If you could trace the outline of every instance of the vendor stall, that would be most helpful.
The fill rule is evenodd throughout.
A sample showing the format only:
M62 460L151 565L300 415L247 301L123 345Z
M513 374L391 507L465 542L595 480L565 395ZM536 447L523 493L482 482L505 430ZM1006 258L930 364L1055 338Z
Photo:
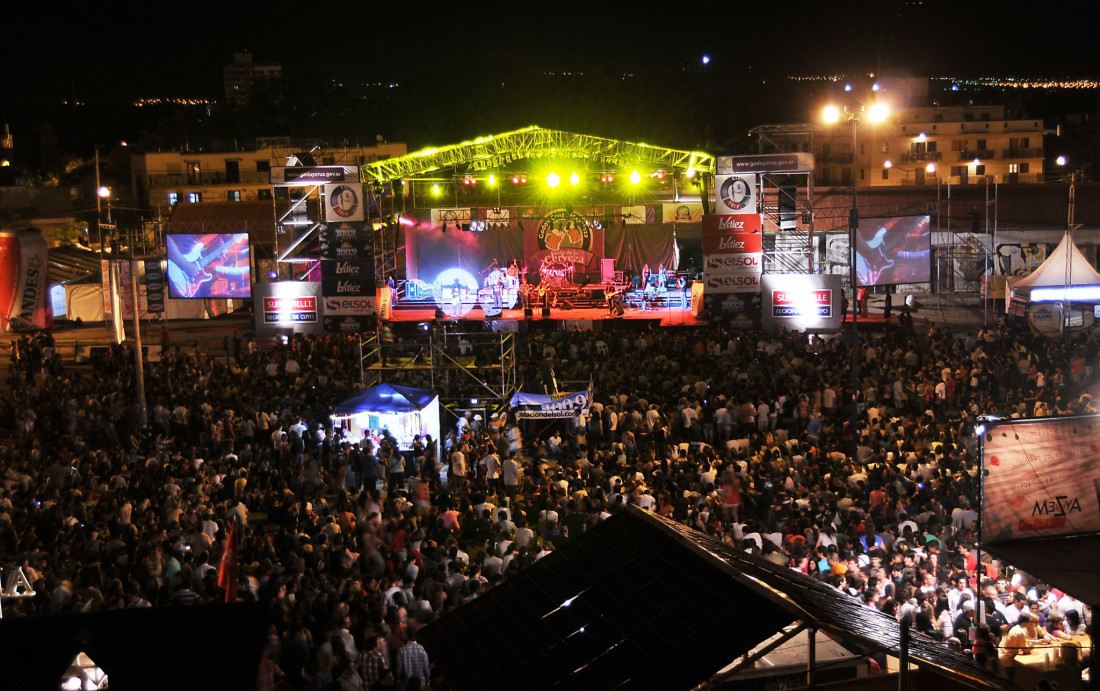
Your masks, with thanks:
M432 390L393 385L384 383L367 389L335 406L332 417L333 425L344 429L345 435L355 440L368 436L380 436L384 430L394 437L400 450L410 450L417 436L428 435L438 442L440 429L438 395Z

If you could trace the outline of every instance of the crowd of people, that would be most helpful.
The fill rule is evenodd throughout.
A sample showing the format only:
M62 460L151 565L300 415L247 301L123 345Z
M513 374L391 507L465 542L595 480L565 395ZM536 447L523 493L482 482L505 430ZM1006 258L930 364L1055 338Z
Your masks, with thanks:
M975 551L978 502L976 423L978 414L1026 417L1097 412L1086 389L1097 370L1098 336L1049 341L1000 327L957 336L936 325L917 338L910 323L861 334L858 396L850 397L852 353L843 339L728 329L722 326L610 331L533 330L519 334L519 373L526 391L593 387L591 415L549 424L516 422L505 407L445 415L443 439L424 438L402 451L385 429L359 439L331 427L330 409L359 389L360 347L355 335L298 336L264 348L235 335L217 349L175 345L163 334L159 360L145 363L146 426L134 396L134 362L125 345L101 353L89 372L62 362L49 335L21 339L13 350L8 390L0 392L0 540L5 574L20 568L37 595L4 602L4 617L223 602L227 587L218 570L233 525L239 526L237 597L266 604L270 624L257 689L443 688L416 636L419 628L487 591L632 503L828 583L1010 676L1017 640L1083 634L1092 623L1085 604ZM430 387L430 371L411 367L389 371L390 383ZM416 333L389 340L405 350L419 347Z

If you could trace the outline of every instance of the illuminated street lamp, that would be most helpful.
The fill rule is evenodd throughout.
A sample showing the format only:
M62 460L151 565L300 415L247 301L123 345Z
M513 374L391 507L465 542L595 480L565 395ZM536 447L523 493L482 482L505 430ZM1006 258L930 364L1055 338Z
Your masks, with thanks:
M851 207L849 215L849 247L850 279L852 295L852 327L851 332L852 406L851 429L853 439L852 458L857 456L859 441L857 430L859 407L858 401L859 385L858 358L858 317L859 313L856 239L858 228L858 126L865 117L868 123L877 123L886 120L889 114L889 107L883 101L877 101L868 108L861 107L857 109L829 104L823 109L823 121L828 124L844 123L850 126L852 138L851 157Z

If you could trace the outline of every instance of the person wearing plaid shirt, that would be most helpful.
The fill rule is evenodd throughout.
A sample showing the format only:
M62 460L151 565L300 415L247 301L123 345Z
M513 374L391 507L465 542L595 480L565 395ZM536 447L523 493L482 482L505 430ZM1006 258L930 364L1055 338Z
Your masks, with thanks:
M382 651L385 645L384 637L375 635L372 639L373 646L360 652L357 663L359 674L363 682L363 688L368 689L374 688L374 685L386 678L390 671L386 654Z
M429 660L426 652L417 640L417 632L411 626L408 630L408 642L397 652L395 669L396 677L399 681L405 682L405 688L410 690L427 688L427 684L429 677Z

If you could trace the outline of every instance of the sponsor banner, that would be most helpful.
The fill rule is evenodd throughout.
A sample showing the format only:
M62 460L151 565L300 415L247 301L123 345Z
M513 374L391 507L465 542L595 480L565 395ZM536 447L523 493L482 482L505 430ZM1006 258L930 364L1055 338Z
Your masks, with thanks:
M387 285L378 289L378 317L383 321L387 321L392 317L393 301L393 288Z
M805 315L822 316L830 316L832 312L833 300L833 292L829 290L799 290L770 290L774 316L792 317Z
M36 230L17 232L15 244L17 249L18 267L14 293L4 301L4 296L0 294L0 307L6 307L0 318L4 323L5 331L29 331L47 329L52 326L53 318L48 297L48 250L42 234ZM3 257L4 269L8 268L9 257ZM10 286L10 277L1 279Z
M982 488L983 532L989 543L1096 533L1100 531L1100 416L1007 421L990 423L983 439L983 466L986 473Z
M332 280L321 280L321 295L327 297L331 296L338 297L353 297L374 296L376 291L373 279L369 282L364 280L356 279L332 279Z
M467 207L465 208L435 208L431 209L431 221L433 227L449 230L453 229L456 230L461 229L463 224L469 224L471 221L471 209Z
M122 314L125 319L132 319L134 312L134 298L132 289L131 274L132 266L130 260L120 260L116 262L117 286L119 293Z
M554 395L548 395L517 393L510 399L510 405L513 409L517 419L552 419L571 418L579 411L581 415L588 416L590 407L590 393L588 390Z
M702 218L702 247L704 254L717 253L750 252L762 252L761 217L757 214L751 215L707 215Z
M762 273L763 261L763 252L730 254L711 254L706 256L704 264L704 272L712 274L738 274L753 273L758 274Z
M723 322L733 329L740 330L754 329L759 327L761 316L761 302L759 293L726 293L705 296L703 300L705 309L711 313L720 316Z
M144 260L144 278L146 287L147 311L151 313L161 313L165 311L165 278L160 259Z
M365 222L332 222L318 226L318 238L322 243L337 244L341 242L347 242L367 244L373 244L373 232Z
M300 297L265 297L262 301L264 323L282 323L316 322L318 318L317 300L316 296L304 296Z
M364 220L364 207L363 188L359 181L343 184L325 184L324 189L324 197L325 219L331 222L345 221L354 222Z
M748 174L740 175L716 175L715 179L716 201L716 210L718 214L726 215L759 214L758 202L757 179L755 175Z
M104 313L107 317L112 314L113 305L111 285L110 279L111 275L110 266L110 260L104 259L100 259L101 277L101 293L103 297Z
M374 282L374 263L373 259L337 259L333 260L325 259L320 261L321 276L322 280L329 280L348 279Z
M761 155L731 156L718 156L716 160L716 174L721 175L733 175L751 173L808 173L813 171L815 162L813 154L804 152Z
M326 315L323 319L323 326L326 333L359 333L370 330L371 326L374 322L374 318L370 316L330 316Z
M373 246L366 243L344 241L334 244L330 244L322 242L319 247L322 259L331 260L365 260L374 256L374 250Z
M700 223L703 216L703 208L701 202L684 202L682 203L667 203L661 205L662 213L662 222L666 224L671 223Z
M823 332L837 331L842 327L840 309L842 290L842 279L841 275L819 274L767 274L762 277L762 291L764 304L761 324L765 330L778 331L781 327L789 330Z
M761 277L760 273L732 274L721 273L717 274L709 274L704 270L704 289L707 294L758 292L761 282Z
M254 287L253 296L255 307L255 326L258 338L272 338L290 333L322 334L320 285L315 282L285 281L273 283L257 283Z
M377 310L377 300L375 296L337 297L323 297L324 316L366 316L375 314Z
M7 330L8 320L16 303L17 290L20 262L20 242L18 233L4 231L0 233L0 330Z
M270 172L270 184L274 186L314 186L335 183L359 183L359 172L356 166L293 166L291 167L271 167Z

